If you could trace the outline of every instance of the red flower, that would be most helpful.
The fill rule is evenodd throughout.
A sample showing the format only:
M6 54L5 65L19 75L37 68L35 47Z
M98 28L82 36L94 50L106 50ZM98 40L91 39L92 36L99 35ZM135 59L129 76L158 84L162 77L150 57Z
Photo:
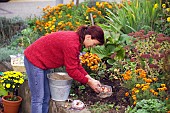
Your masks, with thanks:
M149 64L149 67L152 68L158 68L160 67L154 64Z
M115 59L113 58L115 57L117 53L113 53L110 57L111 59Z
M142 54L141 57L144 58L148 58L149 59L151 57L150 54Z
M136 59L135 58L131 58L130 60L131 62L135 62Z
M156 49L160 48L160 44L155 44L157 45L154 45L155 50Z
M160 37L164 37L165 35L161 33L156 36Z
M128 36L133 36L134 34L134 32L130 33L129 32Z

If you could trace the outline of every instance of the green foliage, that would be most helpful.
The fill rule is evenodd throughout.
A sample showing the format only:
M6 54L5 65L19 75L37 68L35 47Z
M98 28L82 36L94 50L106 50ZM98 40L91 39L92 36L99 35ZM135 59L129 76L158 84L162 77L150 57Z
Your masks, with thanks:
M157 99L150 99L146 100L144 99L139 102L137 102L136 106L134 108L128 107L127 111L125 112L128 113L166 113L167 111L167 107L166 109L165 103Z
M112 104L104 103L102 104L98 102L95 104L90 106L90 108L89 108L92 113L106 113L104 112L108 111L114 107L114 104Z
M9 49L6 47L2 48L0 48L0 54L1 52L0 57L0 61L4 61L5 60L9 61L10 59L10 55L16 54L19 53L15 50Z
M122 4L115 4L116 12L115 14L111 9L107 9L108 14L106 17L108 24L112 23L113 27L119 32L117 28L122 28L120 30L124 33L129 33L135 31L137 31L141 29L151 30L154 26L154 22L159 19L157 13L159 13L160 3L159 5L159 0L151 1L153 0L134 0L131 2L125 2Z
M56 68L55 67L54 72L66 72L65 66L61 66L63 67Z
M1 47L6 46L7 43L8 45L11 41L11 38L16 34L20 32L20 31L26 27L26 25L24 21L20 18L17 17L13 18L9 18L9 19L4 17L0 17L0 32L1 30L0 35L0 41L1 39L0 44Z
M35 40L39 38L39 36L38 32L34 31L32 28L28 27L25 29L24 29L17 35L15 37L10 45L10 48L17 47L23 48L24 49L34 42Z
M122 35L116 32L112 26L107 26L103 24L102 26L100 23L100 25L103 29L105 32L105 44L102 46L96 46L96 47L91 49L91 52L96 54L103 60L101 61L106 61L106 63L110 64L108 65L113 65L113 64L116 60L120 60L124 58L125 54L124 47L128 42L129 44L129 38L131 37L127 36L129 35L123 34Z
M124 47L126 44L130 44L130 39L131 37L125 34L121 34L116 31L112 24L114 23L111 23L110 26L103 24L99 24L97 25L101 26L104 31L105 37L105 44L102 46L97 46L93 48L90 49L90 53L91 52L98 55L101 60L102 60L102 64L99 66L99 70L95 73L92 73L95 75L93 75L97 80L100 77L102 80L103 75L107 73L108 75L112 75L109 77L110 79L119 78L117 72L114 72L114 69L117 68L122 68L122 65L119 63L118 62L123 60L125 56L125 51ZM116 29L121 29L119 28L118 28ZM115 75L116 73L116 77ZM99 76L96 76L97 75ZM113 75L115 76L112 76Z
M166 106L169 112L170 108L170 99L168 97L165 101Z
M170 17L170 2L167 1L162 4L161 13L158 13L159 19L158 18L155 22L155 29L154 27L155 31L156 31L160 33L162 33L168 36L169 36L170 32L170 19L169 21Z
M0 97L3 96L7 95L8 93L4 88L0 82Z

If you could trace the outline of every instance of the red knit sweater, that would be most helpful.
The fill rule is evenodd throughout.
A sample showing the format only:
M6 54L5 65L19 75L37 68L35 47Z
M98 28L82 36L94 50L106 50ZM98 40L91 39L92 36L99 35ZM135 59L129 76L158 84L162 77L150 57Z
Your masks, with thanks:
M88 79L84 76L88 74L80 64L79 56L81 47L81 45L79 41L79 37L76 32L72 31L59 31L42 37L37 40L32 44L29 47L28 46L24 52L24 54L29 61L34 65L40 68L45 70L48 69L59 68L57 67L65 66L66 68L66 70L70 77L71 77L75 80L80 82L84 84L87 83Z

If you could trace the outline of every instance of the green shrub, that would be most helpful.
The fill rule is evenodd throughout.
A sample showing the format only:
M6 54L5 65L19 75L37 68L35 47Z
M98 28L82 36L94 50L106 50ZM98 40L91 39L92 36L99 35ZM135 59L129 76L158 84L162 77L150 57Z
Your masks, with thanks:
M16 34L26 27L26 25L24 21L20 18L17 17L13 18L0 17L0 32L1 30L0 35L0 41L1 39L0 44L1 47L6 46L7 43L8 45L11 41L11 38Z
M32 28L28 27L25 29L24 29L18 34L14 36L13 36L10 46L9 44L10 48L12 48L19 47L25 49L26 48L31 44L37 39L40 37L38 33L39 32L34 31Z
M10 60L10 56L9 55L17 54L17 51L15 50L9 49L6 47L2 48L0 48L0 54L1 52L0 57L0 62L3 61L9 61Z
M157 99L150 99L146 100L144 99L139 102L137 102L136 106L133 108L128 107L128 111L127 109L126 113L166 113L167 111L167 107L166 109L165 103Z
M115 105L114 104L110 104L106 103L102 104L98 102L96 103L95 104L90 106L90 108L89 108L92 113L104 113L112 109Z
M155 29L154 27L155 31L156 31L160 33L162 33L168 36L170 33L170 2L166 1L167 2L163 2L161 10L161 13L158 13L159 19L155 21Z
M112 23L115 25L113 26L117 31L117 28L121 27L121 32L126 33L126 34L131 32L141 30L139 29L152 30L154 27L154 22L159 18L157 14L159 14L160 10L159 11L160 7L159 0L132 0L132 2L127 1L120 4L115 4L115 6L116 12L111 11L113 10L107 9L108 15L106 16L109 26L111 22Z

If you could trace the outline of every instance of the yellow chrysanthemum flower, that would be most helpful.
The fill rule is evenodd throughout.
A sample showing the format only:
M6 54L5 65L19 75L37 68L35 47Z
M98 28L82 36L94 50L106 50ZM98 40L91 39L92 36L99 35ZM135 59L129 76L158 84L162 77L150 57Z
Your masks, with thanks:
M10 84L6 84L6 87L9 88L10 88L11 85Z
M14 91L16 87L20 87L18 86L24 82L24 78L25 74L24 76L21 72L11 71L6 71L6 73L5 71L0 79L1 79L2 86L3 84L4 89L10 92L12 91L13 92ZM19 81L20 80L22 81Z
M12 88L15 88L15 85L13 85Z

